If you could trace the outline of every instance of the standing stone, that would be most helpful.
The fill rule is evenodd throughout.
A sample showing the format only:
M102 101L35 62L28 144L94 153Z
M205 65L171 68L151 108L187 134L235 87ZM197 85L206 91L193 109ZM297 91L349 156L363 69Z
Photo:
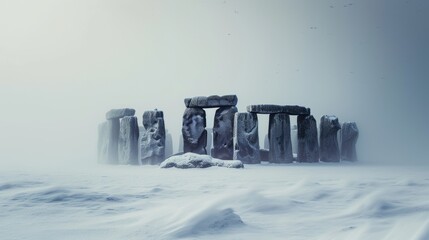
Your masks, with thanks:
M222 107L216 110L214 121L213 134L213 142L212 157L225 160L232 160L233 156L233 140L234 118L236 111L237 113L237 109L234 105L233 107Z
M315 119L312 115L306 116L308 115L299 115L297 121L298 119L298 153L297 160L300 162L319 162L319 146L318 141L317 124Z
M351 161L355 161L357 160L356 147L356 143L359 135L359 131L356 123L354 122L346 122L342 124L341 134L341 138L342 142L341 147L341 158L342 160Z
M282 113L277 113L275 114L270 114L269 121L269 141L270 145L269 158L270 163L293 163L293 157L291 141L290 118L288 114Z
M183 115L182 131L183 139L183 148L184 152L191 152L199 154L207 154L206 148L207 142L207 131L205 130L206 124L206 115L205 111L201 108L187 108Z
M106 121L104 122L99 124L98 127L98 163L107 163L108 155L108 134L107 127L108 123Z
M107 163L112 164L118 164L118 143L120 128L120 122L119 118L113 118L108 120L107 121Z
M173 155L173 141L172 136L167 130L166 135L165 152L165 154L166 158L167 158L172 155Z
M250 164L260 163L261 159L260 156L260 152L258 130L258 119L256 113L249 113L235 113L234 124L234 151L233 160L241 160L243 163Z
M138 148L139 130L137 117L125 116L127 117L122 118L120 122L120 131L118 145L118 159L119 164L130 165L139 165L138 154Z
M338 144L337 133L341 128L337 117L335 116L324 115L321 119L320 126L320 161L327 162L340 162L340 153Z
M165 160L165 128L163 112L156 109L152 111L145 111L143 115L143 134L140 145L141 145L141 160L142 164L158 165Z

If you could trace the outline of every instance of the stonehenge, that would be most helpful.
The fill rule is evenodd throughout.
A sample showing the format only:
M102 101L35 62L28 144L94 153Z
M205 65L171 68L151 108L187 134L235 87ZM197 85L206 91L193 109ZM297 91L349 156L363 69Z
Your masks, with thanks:
M320 128L320 161L327 162L340 162L340 153L337 136L337 133L341 128L340 124L337 117L332 115L325 115L321 117Z
M182 117L181 135L179 141L179 154L189 153L204 155L210 155L215 159L226 160L239 160L245 164L258 164L262 161L274 164L300 162L305 163L326 162L357 161L356 145L359 135L359 131L356 122L345 122L341 125L337 117L333 115L325 115L321 117L319 127L309 108L296 105L280 105L268 104L248 105L245 112L238 112L237 105L238 99L236 95L230 95L220 96L215 95L206 97L184 98L186 108ZM106 120L98 125L98 139L97 150L99 163L130 165L160 165L167 157L179 155L173 149L172 135L166 131L163 111L157 110L145 111L142 116L142 126L138 127L138 119L134 116L136 111L130 108L108 110L105 115ZM269 114L268 132L265 136L263 149L259 145L258 114ZM213 128L207 128L207 121L205 108L216 108L214 119ZM292 125L290 116L296 116L296 125ZM341 144L337 141L340 136Z
M341 135L341 160L350 161L355 161L357 160L356 147L356 143L359 135L359 131L356 123L354 122L346 122L342 124Z
M165 152L166 136L164 118L163 112L156 109L152 111L145 111L143 115L143 128L141 140L140 145L140 159L142 164L157 165L161 163L165 158Z

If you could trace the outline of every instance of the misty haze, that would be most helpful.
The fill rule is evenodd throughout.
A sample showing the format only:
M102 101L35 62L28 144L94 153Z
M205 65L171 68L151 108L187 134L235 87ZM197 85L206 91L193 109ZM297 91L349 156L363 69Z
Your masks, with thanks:
M0 1L0 104L2 112L0 123L0 239L336 239L429 239L429 165L426 151L429 141L428 117L429 35L429 3L423 0L301 1L253 0L185 1L80 0Z

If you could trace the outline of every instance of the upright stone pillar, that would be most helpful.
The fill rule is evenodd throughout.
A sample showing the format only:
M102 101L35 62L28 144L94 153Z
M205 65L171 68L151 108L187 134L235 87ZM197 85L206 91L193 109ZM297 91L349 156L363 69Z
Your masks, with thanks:
M107 122L100 128L104 129L104 136L106 137L106 141L104 144L105 147L103 151L108 154L105 162L111 164L118 164L118 145L120 129L120 118L127 116L134 116L136 110L128 108L124 108L122 109L113 109L107 112L106 115Z
M325 115L321 117L320 128L320 161L327 162L340 162L340 153L338 144L337 133L341 128L337 116L332 116Z
M342 160L351 161L356 161L357 159L356 148L355 146L359 135L359 131L356 123L354 122L346 122L342 124L341 135L341 142L342 140L341 149L341 158Z
M216 110L214 121L213 134L213 147L211 151L211 155L215 158L226 160L232 160L233 156L233 140L234 118L236 111L237 113L237 109L234 105L233 107L222 107Z
M196 107L194 108L187 108L183 115L182 131L183 139L183 152L191 152L199 154L207 154L206 148L207 142L207 131L205 130L206 124L206 112L201 108Z
M290 118L288 114L282 113L277 113L275 114L270 114L269 121L269 143L270 147L269 154L269 162L274 163L293 163L293 157L291 141Z
M319 149L317 129L317 125L316 121L312 115L298 115L298 153L297 160L300 162L319 162Z
M110 164L118 164L118 143L120 128L120 119L118 118L115 118L107 120L107 134L108 138L107 149L107 163Z
M118 145L118 152L119 164L128 165L139 165L138 152L138 148L139 130L137 117L125 116L127 117L122 118L120 122L120 131Z
M165 160L165 139L166 137L165 132L165 128L163 112L156 109L152 111L145 111L143 115L143 128L140 146L140 155L142 164L158 165Z
M108 155L108 131L107 127L108 123L106 121L104 122L99 124L98 129L98 163L107 163Z
M240 160L244 163L249 164L253 164L260 163L261 159L260 156L260 152L258 130L258 119L256 113L235 113L234 124L234 151L233 160Z

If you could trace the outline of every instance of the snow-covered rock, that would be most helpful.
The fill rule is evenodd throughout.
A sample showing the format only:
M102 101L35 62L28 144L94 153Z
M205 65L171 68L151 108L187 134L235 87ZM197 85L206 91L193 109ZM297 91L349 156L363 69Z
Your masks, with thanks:
M160 166L162 168L169 168L173 167L185 169L188 168L205 168L214 166L232 168L243 168L243 163L238 160L222 160L214 158L208 155L202 155L189 152L181 155L175 155L170 157L161 163Z

